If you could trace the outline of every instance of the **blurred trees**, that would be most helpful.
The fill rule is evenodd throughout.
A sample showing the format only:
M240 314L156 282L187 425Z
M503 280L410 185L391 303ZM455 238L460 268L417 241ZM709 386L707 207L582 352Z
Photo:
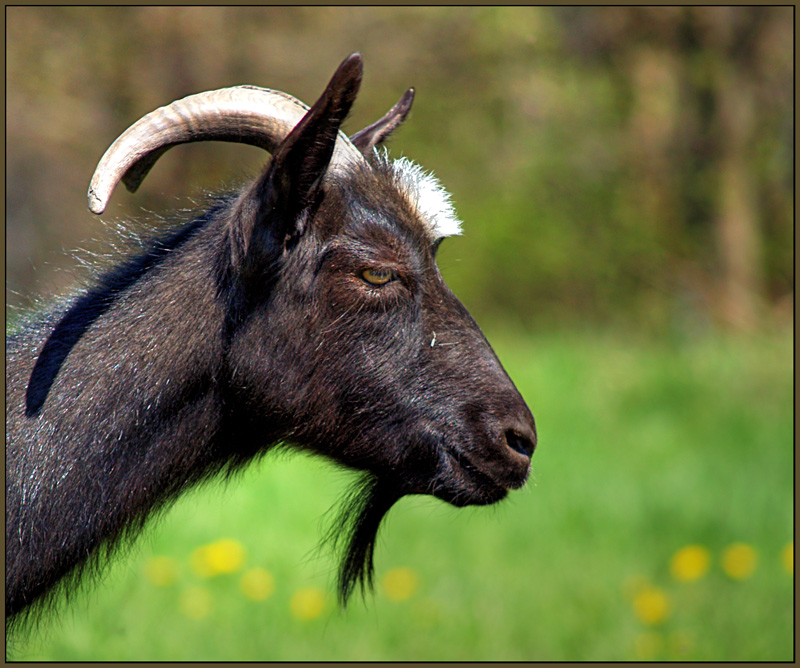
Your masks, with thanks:
M673 238L673 249L688 242L688 256L703 262L693 289L716 307L715 314L731 325L750 327L761 314L762 301L792 290L776 270L781 260L771 254L783 252L784 269L791 258L791 190L775 198L776 190L790 185L792 66L786 47L792 16L753 7L643 8L611 21L605 13L580 12L575 18L574 47L613 64L632 103L628 119L630 165L635 171L640 211ZM783 251L772 245L763 237L781 239ZM702 258L703 248L713 248L714 253ZM781 175L773 171L782 159Z
M269 7L16 7L7 7L7 299L22 304L30 293L60 290L74 279L55 270L75 264L58 250L90 246L86 239L103 236L85 206L85 188L100 154L127 125L154 108L196 91L247 82L282 89L312 103L343 56L358 49L366 59L365 85L346 129L352 133L377 118L412 84L418 93L411 119L392 142L393 153L407 155L434 172L448 188L465 223L465 237L444 243L439 262L449 283L480 320L498 318L540 329L584 320L690 332L711 324L752 329L793 313L793 11L791 7L505 7L457 8ZM165 212L185 205L185 198L253 176L265 160L257 149L217 144L183 147L166 155L134 198L120 189L105 218L147 218L142 209Z

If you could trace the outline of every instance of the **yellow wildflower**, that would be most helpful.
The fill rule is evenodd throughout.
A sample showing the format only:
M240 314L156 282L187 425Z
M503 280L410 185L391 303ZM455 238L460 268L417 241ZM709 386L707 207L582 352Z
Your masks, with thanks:
M290 612L295 619L302 621L306 621L314 619L318 617L323 613L325 606L325 596L323 591L314 587L306 587L298 590L293 594L290 600Z
M258 601L266 599L273 593L275 584L273 576L266 570L262 568L252 568L245 572L240 581L240 588L244 595L253 600Z
M757 562L757 554L754 548L749 545L742 543L737 543L727 547L722 553L721 564L724 571L729 577L739 580L749 578L755 570Z
M443 615L440 604L435 600L428 598L419 598L412 603L411 616L411 620L415 626L429 629L437 627L440 623Z
M633 601L633 605L636 615L641 622L645 624L652 625L660 624L667 618L669 610L669 603L666 594L659 588L651 585L640 590L636 595Z
M387 597L393 601L401 601L409 599L415 594L418 589L418 578L416 574L411 568L404 567L389 570L384 576L381 581L381 585Z
M794 561L793 552L793 541L785 546L781 552L781 560L783 567L790 575L793 574L793 565Z
M200 620L206 618L210 613L213 607L211 594L208 590L202 587L191 587L182 592L179 601L179 607L182 613L187 617L194 620Z
M163 587L167 587L173 585L177 579L178 575L178 566L176 560L169 557L152 557L146 562L144 572L146 579L156 586Z
M190 561L192 570L200 577L206 578L221 574L236 572L244 566L246 551L242 544L232 539L222 539L200 547L192 553Z
M710 562L710 553L705 547L698 545L688 545L677 551L673 556L670 562L670 572L675 580L683 582L687 582L696 580L704 576L708 570Z

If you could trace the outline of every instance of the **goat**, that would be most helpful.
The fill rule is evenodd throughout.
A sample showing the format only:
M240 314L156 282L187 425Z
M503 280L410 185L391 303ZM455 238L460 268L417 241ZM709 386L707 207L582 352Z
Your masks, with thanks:
M356 97L362 77L362 56L353 53L341 65L311 109L285 93L245 85L192 95L142 117L113 143L98 164L88 192L90 211L101 214L120 179L133 193L165 150L182 143L219 139L256 145L273 154L262 173L245 187L214 199L207 209L152 239L134 255L99 274L89 288L23 323L7 340L6 616L10 623L77 579L188 487L218 474L230 474L271 448L289 445L315 452L363 473L332 532L342 553L337 590L343 606L358 585L364 593L372 584L374 544L382 518L402 495L429 494L457 506L494 503L525 483L537 438L533 416L474 320L443 282L434 258L442 239L461 231L449 197L436 180L407 159L391 160L381 145L408 115L415 91L410 88L383 118L349 138L339 130Z

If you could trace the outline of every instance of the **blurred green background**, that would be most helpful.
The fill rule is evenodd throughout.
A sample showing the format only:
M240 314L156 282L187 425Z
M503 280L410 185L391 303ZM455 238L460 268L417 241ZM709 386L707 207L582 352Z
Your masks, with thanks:
M382 115L409 85L418 91L411 117L391 142L391 150L432 170L451 192L466 233L445 243L438 257L445 278L484 329L534 412L541 437L530 485L495 508L456 510L429 498L406 498L390 513L377 550L377 594L341 613L332 603L332 559L316 548L326 515L352 476L314 458L267 459L230 485L209 485L187 495L110 568L102 585L88 589L7 645L10 659L616 660L639 659L785 660L793 657L793 85L793 9L789 7L424 8L8 7L7 18L6 299L24 311L38 297L67 291L86 271L72 252L106 255L115 235L86 211L86 185L99 157L122 130L146 112L187 94L243 82L277 88L312 103L342 58L356 49L366 58L363 89L345 129L352 134ZM159 215L185 206L203 193L242 182L259 171L265 156L255 148L207 143L166 153L137 194L117 191L103 219L157 227Z

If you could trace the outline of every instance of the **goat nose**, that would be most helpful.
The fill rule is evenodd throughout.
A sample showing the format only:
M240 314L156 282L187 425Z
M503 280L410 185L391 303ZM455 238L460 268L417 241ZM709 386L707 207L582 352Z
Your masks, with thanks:
M508 447L517 452L530 458L536 448L537 438L535 428L533 430L520 426L506 429L504 433L505 440Z

